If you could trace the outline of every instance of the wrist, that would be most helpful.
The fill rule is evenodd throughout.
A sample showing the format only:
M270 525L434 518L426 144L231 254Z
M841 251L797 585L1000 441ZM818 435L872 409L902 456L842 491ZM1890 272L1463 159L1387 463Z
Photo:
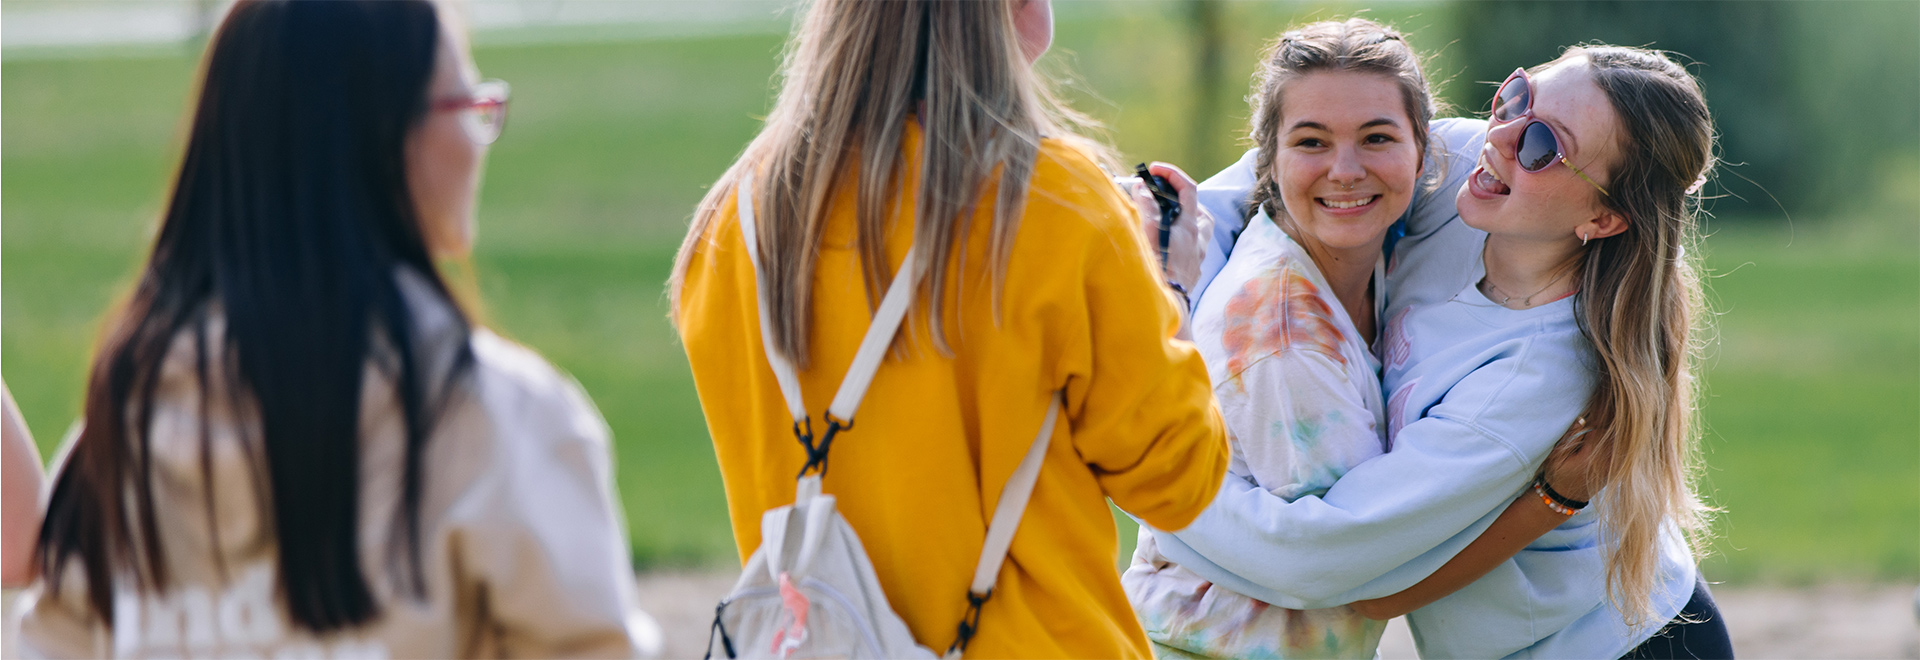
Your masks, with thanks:
M1535 495L1541 499L1543 503L1556 512L1571 517L1589 505L1588 501L1573 499L1554 490L1547 482L1544 475L1536 477L1531 487Z
M1187 287L1183 286L1180 282L1170 279L1165 284L1176 296L1180 302L1183 311L1192 309L1192 302Z

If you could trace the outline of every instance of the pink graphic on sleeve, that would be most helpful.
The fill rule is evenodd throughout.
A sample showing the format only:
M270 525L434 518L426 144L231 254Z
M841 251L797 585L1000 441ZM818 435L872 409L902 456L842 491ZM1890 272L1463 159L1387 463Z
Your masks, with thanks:
M1403 366L1410 357L1410 340L1406 333L1405 320L1412 307L1400 310L1388 323L1385 335L1386 341L1386 367L1391 369Z
M1419 379L1413 379L1396 390L1389 400L1387 406L1387 450L1392 451L1394 437L1405 424L1404 410L1413 389L1417 386Z

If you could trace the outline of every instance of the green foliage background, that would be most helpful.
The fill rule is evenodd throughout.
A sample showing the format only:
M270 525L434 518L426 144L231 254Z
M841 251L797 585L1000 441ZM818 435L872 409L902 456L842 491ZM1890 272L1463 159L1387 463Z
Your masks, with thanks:
M1707 575L1727 581L1920 578L1920 106L1920 5L1896 3L1634 3L1604 4L1408 3L1365 12L1409 31L1414 45L1431 52L1442 93L1460 108L1479 109L1490 86L1514 67L1547 60L1563 45L1593 38L1679 49L1698 60L1735 168L1781 200L1778 206L1755 187L1718 206L1707 245L1719 331L1707 379L1707 492L1724 509ZM666 320L662 283L693 205L754 132L766 107L782 34L592 42L516 43L482 34L476 56L484 73L514 83L513 113L506 136L493 148L481 201L479 246L464 271L481 292L488 324L539 351L579 378L616 432L619 478L637 563L645 567L725 565L734 559L719 478L682 352ZM0 363L45 453L76 418L98 320L135 274L178 155L198 55L183 48L50 59L9 56L0 68ZM1246 84L1260 46L1293 21L1351 15L1357 6L1297 4L1061 3L1056 48L1044 66L1062 76L1075 106L1100 118L1127 160L1171 160L1203 178L1243 150ZM1212 11L1222 84L1197 90L1201 11Z

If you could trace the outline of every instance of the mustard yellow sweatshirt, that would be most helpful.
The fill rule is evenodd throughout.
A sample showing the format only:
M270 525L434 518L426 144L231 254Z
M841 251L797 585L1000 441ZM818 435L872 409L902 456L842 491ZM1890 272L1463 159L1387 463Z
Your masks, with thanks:
M1067 422L1058 425L1030 503L967 656L972 657L1148 657L1148 645L1117 578L1117 537L1106 499L1160 528L1181 529L1200 513L1220 486L1228 459L1225 433L1201 359L1191 344L1174 338L1179 312L1138 229L1133 207L1087 155L1063 140L1044 140L1006 272L999 319L993 315L988 240L995 185L984 190L964 246L964 262L946 295L951 357L936 351L919 310L902 329L905 357L891 356L880 368L851 429L836 438L824 483L870 555L885 593L922 645L946 650L967 607L967 589L999 491L1037 433L1051 392L1065 389ZM724 480L736 542L743 559L759 545L761 513L793 500L796 474L805 461L759 339L754 277L730 194L692 257L679 300L678 322ZM813 288L812 368L798 375L817 426L871 318L855 242L854 179L840 181L825 226ZM897 219L887 234L888 271L896 271L911 241L911 216ZM907 163L918 163L919 130L912 126L902 141ZM918 177L910 165L896 198L913 200Z

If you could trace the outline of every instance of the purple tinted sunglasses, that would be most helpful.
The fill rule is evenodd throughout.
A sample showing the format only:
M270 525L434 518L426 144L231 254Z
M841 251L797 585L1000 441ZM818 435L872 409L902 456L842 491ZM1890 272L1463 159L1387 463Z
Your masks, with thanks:
M1493 124L1503 124L1525 119L1530 121L1524 128L1515 146L1516 157L1521 168L1530 173L1539 172L1557 161L1565 165L1581 178L1606 196L1611 196L1603 187L1566 159L1560 146L1561 141L1552 127L1536 118L1533 113L1533 85L1525 69L1516 69L1498 89L1494 98L1490 119Z

